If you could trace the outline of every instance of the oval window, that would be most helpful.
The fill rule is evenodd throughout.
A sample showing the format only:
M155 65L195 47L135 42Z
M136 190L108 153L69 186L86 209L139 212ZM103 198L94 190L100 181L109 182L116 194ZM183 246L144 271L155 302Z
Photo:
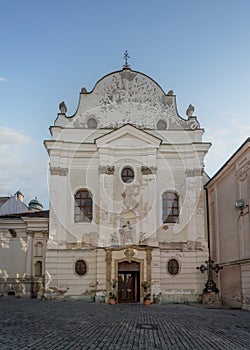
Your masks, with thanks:
M134 173L133 169L129 167L125 167L125 169L124 167L121 173L121 177L123 182L128 184L129 183L133 182L134 178Z
M177 260L175 259L170 259L168 262L167 267L167 271L168 269L169 274L173 275L177 275L179 272L179 264Z
M87 271L86 262L83 260L77 260L75 264L75 269L76 275L77 273L80 277L81 276L85 275Z

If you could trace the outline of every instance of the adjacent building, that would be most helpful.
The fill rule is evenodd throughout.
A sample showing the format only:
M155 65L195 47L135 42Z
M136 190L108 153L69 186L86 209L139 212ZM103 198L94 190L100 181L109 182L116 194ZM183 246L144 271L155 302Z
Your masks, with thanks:
M224 268L219 274L218 278L221 301L225 304L250 310L250 217L249 210L250 188L250 139L249 137L223 166L210 180L206 185L208 196L208 202L211 243L211 252L212 258Z
M10 214L14 214L28 212L29 208L28 207L24 202L24 198L23 194L19 191L18 191L13 195L4 197L0 197L0 215Z
M30 296L35 297L40 294L42 297L44 288L44 282L45 268L44 264L46 249L46 244L48 237L48 223L49 211L42 211L42 206L37 199L31 200L28 207L23 201L23 196L20 204L20 199L16 195L7 198L5 202L0 209L9 209L7 213L0 215L0 295ZM17 192L19 196L21 192Z

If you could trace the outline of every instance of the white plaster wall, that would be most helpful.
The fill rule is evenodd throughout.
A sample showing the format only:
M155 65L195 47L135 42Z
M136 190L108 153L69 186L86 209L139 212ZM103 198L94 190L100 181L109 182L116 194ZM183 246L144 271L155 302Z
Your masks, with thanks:
M26 274L26 267L27 245L27 236L23 234L17 235L19 237L13 238L6 232L2 231L0 234L1 235L0 258L0 278L13 278L24 277Z
M200 199L203 195L203 188L202 176L187 177L185 165L186 159L194 157L192 153L186 154L184 159L181 158L182 154L155 153L150 150L148 155L144 148L134 154L134 145L131 137L126 147L126 156L121 156L120 150L114 149L111 157L109 152L97 152L93 154L85 153L84 158L76 152L69 168L67 176L51 175L51 206L50 229L50 246L54 247L55 242L60 242L60 247L64 247L63 242L84 241L91 243L99 242L100 247L110 245L110 236L115 233L119 237L119 229L121 225L121 213L128 210L134 210L137 222L134 226L135 243L139 242L140 236L155 238L157 230L159 240L195 240L200 239L204 241L205 234L204 229L204 202ZM74 223L74 195L77 190L83 188L87 188L92 192L94 202L93 223ZM165 190L176 191L180 197L180 206L181 210L179 223L175 225L169 225L167 235L166 230L162 230L162 203L161 196ZM126 185L121 181L120 173L124 165L133 166L136 178L132 184ZM103 164L108 164L115 167L114 175L99 174L99 166ZM142 176L140 169L142 165L157 168L156 174ZM200 164L198 170L202 171L202 164ZM127 198L121 197L124 192ZM52 168L56 163L51 163Z
M163 303L174 302L197 302L200 294L202 293L205 283L207 279L207 275L200 272L196 267L202 265L208 257L208 251L167 251L161 250L160 259L160 269L161 273L160 286L162 295L162 299ZM167 263L169 259L176 259L179 263L180 268L180 272L176 275L170 275L167 270Z
M63 291L65 292L65 296L69 295L74 296L84 296L89 297L93 289L91 286L96 284L97 280L97 257L96 250L87 250L71 249L65 250L48 250L46 256L46 291L49 297L58 296L58 292ZM80 259L83 259L87 265L87 273L83 276L78 276L75 272L75 262ZM102 285L105 273L100 267L98 274ZM103 260L99 257L99 262Z

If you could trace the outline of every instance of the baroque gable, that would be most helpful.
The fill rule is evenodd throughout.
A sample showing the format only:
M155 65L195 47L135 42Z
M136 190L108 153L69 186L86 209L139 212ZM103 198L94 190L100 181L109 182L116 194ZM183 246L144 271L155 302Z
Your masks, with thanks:
M75 114L70 117L66 117L67 108L60 104L60 112L55 123L56 126L60 126L74 128L87 128L91 129L100 128L117 128L125 124L129 123L143 129L157 129L161 130L170 129L190 129L192 130L201 128L196 118L193 114L193 106L187 110L188 120L182 118L178 113L176 103L176 97L171 90L166 94L157 83L146 75L142 73L134 71L128 68L107 75L97 82L93 90L89 93L84 87L81 91L79 105Z

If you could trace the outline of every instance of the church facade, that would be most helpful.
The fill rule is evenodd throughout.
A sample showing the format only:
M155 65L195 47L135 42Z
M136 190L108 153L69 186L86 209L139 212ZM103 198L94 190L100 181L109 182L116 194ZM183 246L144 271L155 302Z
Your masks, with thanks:
M194 114L194 107L190 105L184 119L178 114L175 94L170 90L167 94L153 79L142 73L134 71L125 63L122 70L110 73L98 81L91 92L82 87L78 108L73 116L67 116L67 107L63 101L59 106L60 111L51 130L51 140L46 140L45 144L50 160L50 207L49 230L45 261L45 297L52 298L93 299L108 300L110 293L115 294L117 302L143 302L146 293L152 300L159 300L163 303L176 302L196 302L202 292L206 277L195 269L208 258L208 249L205 218L205 199L204 184L207 180L204 170L204 158L211 144L202 141L203 130Z

